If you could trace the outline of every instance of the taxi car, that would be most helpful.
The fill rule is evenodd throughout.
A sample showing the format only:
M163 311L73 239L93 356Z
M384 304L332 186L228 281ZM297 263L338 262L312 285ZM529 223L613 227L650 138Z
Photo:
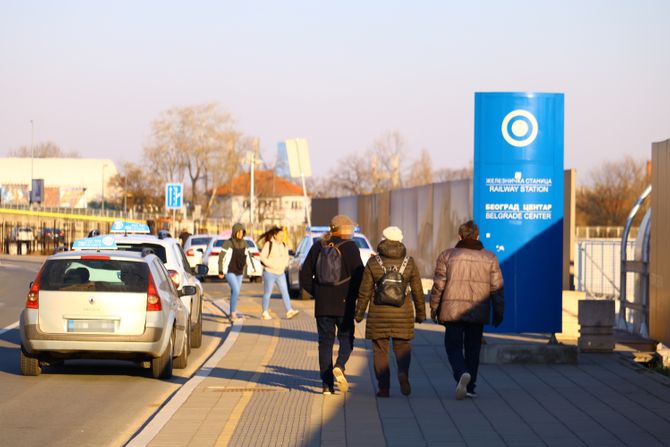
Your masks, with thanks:
M313 226L307 228L306 234L298 244L294 254L289 261L286 272L289 294L294 298L300 297L304 299L310 298L301 292L299 276L300 269L307 255L314 243L318 242L330 228L326 226ZM376 254L366 236L360 232L360 228L356 227L352 239L358 247L363 265L367 263L368 259Z
M119 250L141 252L146 249L150 249L158 256L165 266L178 291L181 291L184 286L195 286L196 294L182 294L181 299L189 314L190 319L189 348L199 348L202 343L202 317L203 311L204 289L198 277L206 273L204 266L192 268L178 240L169 236L168 232L159 232L158 236L151 235L149 227L142 223L128 222L117 220L111 225L110 234L114 239Z
M206 249L210 241L215 236L207 234L196 234L188 237L183 247L187 259L191 267L194 268L202 261L202 255Z
M76 241L72 251L62 252L48 257L30 286L25 307L21 313L19 326L21 339L20 370L23 375L34 376L41 374L43 366L70 359L87 358L119 359L150 362L151 375L155 378L167 379L171 377L173 368L186 368L188 361L188 313L179 298L179 294L194 294L194 286L186 286L178 293L160 258L150 252L140 253L118 251L112 236L100 236Z
M261 280L263 272L263 267L260 260L260 250L252 238L246 235L244 239L247 245L248 251L244 275L252 282ZM202 263L208 266L208 276L213 277L218 275L218 257L224 242L230 238L230 234L225 234L213 237L210 241L202 257Z

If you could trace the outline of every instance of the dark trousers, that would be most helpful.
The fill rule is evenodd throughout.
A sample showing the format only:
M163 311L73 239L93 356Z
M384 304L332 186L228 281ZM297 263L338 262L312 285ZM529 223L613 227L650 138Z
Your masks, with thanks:
M390 388L389 351L390 338L372 339L373 344L374 366L375 374L378 381L378 385L380 389L386 389ZM401 339L393 338L392 345L396 360L398 375L408 377L409 368L411 360L411 341L406 339Z
M483 325L463 322L447 323L445 333L445 346L447 355L452 368L454 378L457 383L463 373L468 372L471 376L471 380L467 388L467 392L474 392L477 376L483 331Z
M335 365L340 367L344 370L347 362L353 350L354 340L354 322L353 318L339 317L316 317L318 336L318 343L320 374L322 382L327 385L334 385L333 368L333 347L336 334L339 341L339 347L338 354Z

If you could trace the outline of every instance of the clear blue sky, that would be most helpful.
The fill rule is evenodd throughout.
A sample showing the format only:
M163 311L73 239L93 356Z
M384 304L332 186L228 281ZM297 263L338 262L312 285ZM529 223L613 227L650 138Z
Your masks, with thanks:
M400 130L412 152L428 149L436 167L465 167L472 158L474 91L529 91L562 92L566 94L566 167L575 167L581 175L604 160L616 160L626 154L649 159L651 142L670 138L670 1L493 1L234 1L116 1L112 2L3 0L0 4L0 154L30 142L30 119L35 121L35 141L53 141L67 151L79 151L83 156L138 161L149 136L149 123L167 108L215 101L235 116L242 132L260 137L263 154L273 160L277 141L298 136L309 139L315 174L324 175L339 156L368 148L376 137L388 130Z

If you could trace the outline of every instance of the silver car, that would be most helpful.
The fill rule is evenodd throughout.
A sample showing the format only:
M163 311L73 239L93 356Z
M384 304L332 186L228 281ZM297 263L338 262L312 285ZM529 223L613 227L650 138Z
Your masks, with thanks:
M152 377L165 379L172 377L172 368L185 368L188 362L188 339L189 321L188 314L168 273L160 259L152 254L106 250L92 251L64 252L48 257L30 287L25 308L20 315L20 331L21 341L20 368L23 375L38 376L45 365L62 363L65 359L88 358L104 358L134 360L140 362L150 362ZM184 286L181 294L195 294L195 286Z

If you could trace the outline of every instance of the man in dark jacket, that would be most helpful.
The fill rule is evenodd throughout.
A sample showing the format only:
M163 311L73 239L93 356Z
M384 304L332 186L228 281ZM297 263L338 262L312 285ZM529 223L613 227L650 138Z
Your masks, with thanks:
M423 322L426 317L425 300L419 270L413 258L407 256L406 248L402 242L403 236L402 231L397 227L393 226L385 228L382 234L384 238L377 247L379 258L371 256L366 265L358 296L355 318L357 322L361 322L369 305L366 327L366 338L372 340L373 348L375 374L378 381L377 397L389 397L390 382L389 361L389 348L391 340L396 359L398 378L402 395L408 395L412 392L409 380L409 370L411 359L411 341L414 337L414 324ZM405 298L402 304L398 307L373 300L376 286L382 279L387 271L398 271L403 270L402 275L404 282L403 287L410 286L404 290ZM410 291L412 299L409 298Z
M445 325L445 347L457 384L455 396L459 400L465 397L476 397L475 390L483 330L483 325L490 322L491 307L493 307L493 325L497 326L502 322L504 310L503 279L499 264L495 254L485 249L479 239L479 229L473 221L468 221L459 227L460 240L454 248L447 249L438 256L434 276L434 283L431 293L431 315L434 321Z
M354 337L354 311L363 269L359 248L352 239L354 231L354 222L347 215L337 215L331 221L329 234L314 244L307 255L300 272L300 286L315 298L315 312L318 334L320 374L323 386L323 394L330 394L334 393L334 383L336 380L341 391L347 392L348 384L344 374L346 363L353 351ZM333 284L320 280L316 265L320 254L324 254L327 244L339 251L340 280ZM333 367L333 348L336 331L339 342L338 356Z

